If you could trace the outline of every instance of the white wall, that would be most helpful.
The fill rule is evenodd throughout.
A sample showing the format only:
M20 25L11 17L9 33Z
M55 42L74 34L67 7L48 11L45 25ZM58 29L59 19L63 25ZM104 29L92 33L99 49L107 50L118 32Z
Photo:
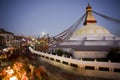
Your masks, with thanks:
M51 64L62 68L73 72L78 74L83 75L89 77L87 76L92 77L98 77L102 78L115 79L119 80L120 78L120 72L116 72L113 70L118 69L120 70L120 63L113 63L109 61L107 62L97 62L96 60L94 61L85 61L81 60L83 59L79 60L68 58L58 56L46 53L38 52L40 51L35 51L31 48L29 48L31 51L33 53L39 56L40 56L41 59ZM100 70L100 68L101 68L106 68L107 70L108 71ZM85 67L92 67L93 69L91 70ZM63 62L65 62L68 64L63 64ZM75 66L71 65L73 64L77 66Z
M75 53L73 54L76 59L83 58L105 58L108 52L104 51L75 51Z
M106 45L104 46L114 45L113 41L86 41L85 40L84 45L92 45L90 46L95 45Z
M74 42L61 42L60 45L82 45L84 43L82 41L76 42L78 41Z

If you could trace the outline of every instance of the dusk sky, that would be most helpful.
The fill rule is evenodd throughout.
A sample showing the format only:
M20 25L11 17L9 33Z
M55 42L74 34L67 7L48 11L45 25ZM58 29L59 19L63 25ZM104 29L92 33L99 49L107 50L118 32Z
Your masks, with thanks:
M86 6L88 5L88 1L89 2L93 9L95 11L105 15L109 16L113 18L120 19L120 0L0 0L0 28L4 28L4 29L14 33L14 34L19 35L27 35L37 36L44 32L49 33L51 37L52 36L56 35L73 25L85 12ZM104 19L94 14L95 17L97 21L97 24L103 26L109 30L109 31L115 35L120 35L120 24L107 20Z

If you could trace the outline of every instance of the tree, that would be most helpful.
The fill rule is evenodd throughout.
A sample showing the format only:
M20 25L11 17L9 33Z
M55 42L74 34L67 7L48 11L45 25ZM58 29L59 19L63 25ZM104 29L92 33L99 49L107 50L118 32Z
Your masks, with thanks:
M66 50L64 53L65 57L69 58L70 56L70 52L69 54Z
M0 36L0 49L4 47L5 45L5 38L2 36Z
M57 50L57 55L60 56L62 56L64 53L64 51L60 49Z
M109 52L108 53L107 57L109 58L113 61L115 61L120 62L120 48L111 48Z

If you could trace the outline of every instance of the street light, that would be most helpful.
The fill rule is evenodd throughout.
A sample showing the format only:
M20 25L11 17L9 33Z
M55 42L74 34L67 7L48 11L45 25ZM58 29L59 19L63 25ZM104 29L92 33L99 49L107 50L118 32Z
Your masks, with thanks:
M24 37L22 40L23 41L25 41Z
M45 32L42 32L41 36L43 37L47 34Z
M42 31L42 35L45 35L47 33L43 32Z
M32 38L32 41L36 40L34 39L36 38Z

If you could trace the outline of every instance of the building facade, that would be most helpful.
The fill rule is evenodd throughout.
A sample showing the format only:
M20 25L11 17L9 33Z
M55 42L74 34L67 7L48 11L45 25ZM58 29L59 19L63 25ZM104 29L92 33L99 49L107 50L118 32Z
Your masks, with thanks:
M14 35L14 34L3 29L0 29L0 37L1 35L4 39L3 45L4 43L5 45L6 46L11 47L13 45Z

